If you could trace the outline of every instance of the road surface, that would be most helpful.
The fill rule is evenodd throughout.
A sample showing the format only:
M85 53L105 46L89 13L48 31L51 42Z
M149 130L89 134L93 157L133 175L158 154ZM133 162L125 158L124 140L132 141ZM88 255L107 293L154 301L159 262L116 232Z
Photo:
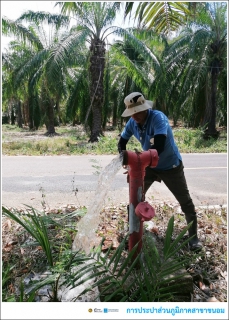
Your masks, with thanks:
M94 197L98 197L98 176L95 171L103 172L104 168L117 156L111 155L98 156L94 155L84 155L80 156L2 156L2 205L9 207L22 208L28 205L40 210L43 199L48 207L52 208L59 208L68 205L81 206L85 206L89 205ZM211 205L227 205L227 154L216 154L182 154L186 177L190 193L196 206ZM120 168L107 188L107 194L104 200L104 205L116 205L129 202L128 187L125 171L120 164ZM163 183L155 182L148 192L146 198L147 201L171 202L173 203L177 201Z

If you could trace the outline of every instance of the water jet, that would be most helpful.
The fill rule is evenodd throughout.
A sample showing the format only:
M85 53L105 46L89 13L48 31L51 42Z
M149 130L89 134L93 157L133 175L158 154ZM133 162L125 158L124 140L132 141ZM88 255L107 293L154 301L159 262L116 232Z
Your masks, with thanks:
M100 223L100 214L103 207L104 202L110 186L116 173L121 169L122 165L122 158L118 154L103 170L100 174L98 178L98 182L95 196L92 197L88 210L84 217L83 216L77 225L78 231L73 243L73 250L81 250L88 254L95 248L99 246L101 239L98 237L96 232Z

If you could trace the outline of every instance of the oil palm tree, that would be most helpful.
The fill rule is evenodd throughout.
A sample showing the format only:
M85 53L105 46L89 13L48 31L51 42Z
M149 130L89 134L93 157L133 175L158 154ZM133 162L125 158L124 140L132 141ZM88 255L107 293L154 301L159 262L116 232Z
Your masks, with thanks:
M85 43L89 43L90 58L88 72L89 70L89 89L90 103L89 110L92 109L92 124L89 142L94 142L98 141L98 137L102 134L102 109L104 101L104 79L106 51L106 40L108 35L115 31L115 28L112 28L111 25L115 18L117 10L120 8L120 3L114 2L58 2L55 4L61 6L61 14L72 14L77 20L79 27L84 35Z
M210 111L208 115L208 108L206 108L205 116L208 116L205 120L207 123L206 137L210 136L217 137L218 133L216 129L217 100L218 88L218 83L220 74L222 69L226 69L227 63L227 24L226 19L227 7L227 3L213 3L209 4L209 8L206 12L206 21L204 18L205 27L208 31L210 26L210 32L207 33L207 58L209 65L209 75L211 79L210 90L211 93L210 98Z
M116 110L118 117L121 117L121 113L123 112L123 103L124 97L132 91L141 91L148 99L152 99L156 104L156 108L160 109L167 113L167 104L166 106L167 92L166 87L171 85L165 81L160 81L160 83L157 87L161 91L153 91L152 87L156 77L160 76L162 78L166 75L163 58L162 53L167 44L166 38L162 36L159 36L154 32L150 30L141 30L133 28L131 32L129 31L128 37L124 37L123 41L116 41L110 50L111 66L111 79L112 83L111 88L113 105L116 106Z
M30 129L34 128L33 127L29 118L29 113L26 107L30 106L26 103L29 97L28 94L28 88L25 82L21 82L19 86L16 82L16 76L18 71L29 58L31 55L31 49L20 43L16 41L11 41L9 45L9 49L2 53L2 89L3 97L2 101L3 105L3 108L8 109L14 108L14 112L16 113L18 127L22 127L22 116L21 107L23 107L24 123L26 125L28 124Z
M61 9L60 20L57 15L51 15L47 13L30 11L24 14L20 17L20 21L32 21L36 23L46 21L50 24L55 24L58 29L64 23L69 24L71 14L77 21L76 23L71 29L69 36L62 45L59 49L58 57L66 61L68 50L74 47L76 57L78 54L79 45L85 44L89 45L89 49L90 55L88 67L89 83L89 90L90 105L85 105L85 109L92 110L92 121L91 132L89 142L96 142L102 133L102 111L104 100L104 79L106 44L106 40L109 35L119 29L118 27L112 27L112 22L114 21L116 12L120 9L120 3L116 2L56 2L56 5L59 5Z
M152 2L140 2L137 8L135 16L141 24L149 29L152 27L155 31L167 34L171 30L176 30L177 27L182 26L180 36L171 40L165 47L162 58L163 62L161 70L155 73L155 81L153 81L151 88L152 95L158 100L157 108L160 108L169 115L173 117L175 122L181 116L190 124L196 126L203 125L207 126L205 137L213 136L217 138L216 124L218 93L222 91L218 84L219 80L222 88L222 77L226 81L225 75L227 47L226 15L227 3L184 3L184 10L174 7L172 3L162 2L158 3ZM183 19L171 29L169 21L174 17L179 14L183 15ZM127 3L125 13L127 17L133 11L133 3ZM166 92L166 95L161 94L161 91ZM171 4L169 11L167 6ZM224 89L223 93L224 97L226 92ZM225 97L220 99L226 101ZM183 6L183 3L176 4ZM164 110L163 103L166 108Z
M60 66L55 61L61 61L61 65L69 63L69 53L74 51L77 58L80 52L79 47L85 44L89 43L89 60L85 59L85 63L80 65L83 79L78 71L76 86L71 87L71 95L68 104L67 110L71 113L76 108L76 104L80 104L85 103L86 115L86 121L88 116L88 112L92 109L92 118L90 142L95 142L102 133L102 123L105 124L105 119L102 119L102 112L104 104L104 73L106 65L106 51L105 42L110 33L116 33L129 39L129 44L132 40L134 46L137 44L140 53L142 49L146 54L147 50L141 41L135 42L133 33L129 33L127 30L114 26L110 26L115 17L116 12L120 7L120 3L88 3L84 2L80 3L75 2L67 3L58 2L56 5L60 5L61 9L60 22L56 16L53 18L47 13L42 13L28 12L22 15L18 20L37 23L44 21L51 23L55 23L57 27L68 20L62 17L67 17L66 14L72 13L77 20L77 25L72 27L68 35L56 48L55 52L52 56L53 65ZM88 77L89 91L90 104L82 90L79 90L79 85L84 82L84 88L87 89L85 81ZM131 64L129 64L129 77L133 76L134 72L131 68ZM141 82L142 77L138 79L135 71L135 81ZM85 66L87 66L88 76L85 77ZM51 78L49 83L52 83ZM85 115L85 112L80 113ZM75 105L69 105L73 103Z
M66 90L64 78L66 77L68 65L63 60L60 49L62 44L65 40L65 34L61 34L59 30L56 30L48 35L47 34L42 24L31 24L27 27L22 26L20 22L25 18L23 16L14 22L6 18L3 19L4 33L8 35L12 33L18 38L21 39L21 45L27 44L27 54L26 59L22 59L19 66L14 69L14 80L15 86L18 90L27 84L28 99L30 106L30 118L34 110L31 110L31 106L37 107L38 100L43 114L47 129L47 135L51 135L55 134L54 119L54 107L59 104L62 97Z
M170 90L170 100L173 95L173 102L179 112L183 112L183 116L195 126L202 125L206 126L206 137L217 137L218 133L216 129L217 101L219 93L222 89L218 86L218 82L222 75L225 82L225 72L227 57L227 39L226 16L226 5L222 3L214 3L205 7L201 6L194 22L190 23L173 42L170 46L164 58L164 62L168 71L169 81L171 85Z

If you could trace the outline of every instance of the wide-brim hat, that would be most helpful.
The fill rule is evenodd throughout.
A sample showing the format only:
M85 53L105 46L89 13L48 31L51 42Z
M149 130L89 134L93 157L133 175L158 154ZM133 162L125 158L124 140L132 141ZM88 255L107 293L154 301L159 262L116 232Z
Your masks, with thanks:
M125 107L126 105L126 110L123 112L121 116L123 117L127 117L139 112L149 109L153 107L153 102L145 99L142 93L136 92L134 92L130 94L124 99Z

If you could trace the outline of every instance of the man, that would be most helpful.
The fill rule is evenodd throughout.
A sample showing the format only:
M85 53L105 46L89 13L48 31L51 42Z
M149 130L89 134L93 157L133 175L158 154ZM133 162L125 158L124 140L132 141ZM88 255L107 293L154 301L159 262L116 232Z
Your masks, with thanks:
M147 167L146 169L144 181L144 190L145 194L154 181L163 182L173 194L179 203L183 212L184 212L187 223L193 222L189 230L189 237L195 236L189 241L190 250L198 251L202 249L202 245L197 236L197 218L194 205L189 193L184 173L182 159L177 146L174 140L173 134L167 117L160 111L156 110L152 110L153 103L145 98L140 92L133 92L127 96L124 100L126 108L122 115L124 117L132 116L128 121L121 135L118 145L119 154L125 149L128 141L132 135L140 142L143 150L156 149L159 156L159 160L157 165L155 168Z

